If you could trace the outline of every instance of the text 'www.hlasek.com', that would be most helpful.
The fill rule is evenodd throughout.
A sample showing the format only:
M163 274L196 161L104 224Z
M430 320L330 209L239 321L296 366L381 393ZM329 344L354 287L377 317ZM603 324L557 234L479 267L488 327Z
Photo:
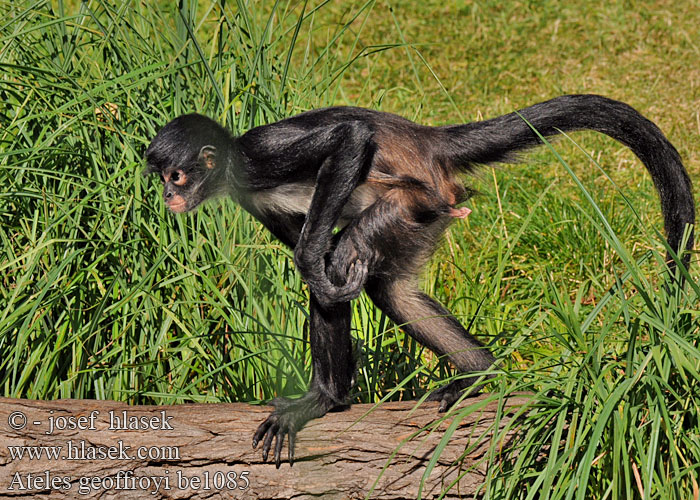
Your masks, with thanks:
M149 415L137 415L127 410L93 411L78 415L67 415L65 411L50 411L43 417L29 418L28 412L14 411L9 414L6 424L17 436L5 447L12 470L3 480L0 489L16 494L27 494L57 490L77 492L80 496L104 492L122 493L142 491L157 495L172 490L184 490L208 492L230 492L247 490L250 485L249 472L229 469L221 470L196 470L178 469L174 466L182 460L180 446L167 445L131 446L129 442L130 432L153 432L155 436L175 430L173 419L165 410ZM93 439L87 433L104 431L116 438L104 445L104 440ZM37 436L56 437L57 433L67 438L58 444L53 438L49 444L39 444ZM106 460L120 462L116 468L93 465ZM65 467L81 461L90 467ZM73 474L77 469L81 473Z

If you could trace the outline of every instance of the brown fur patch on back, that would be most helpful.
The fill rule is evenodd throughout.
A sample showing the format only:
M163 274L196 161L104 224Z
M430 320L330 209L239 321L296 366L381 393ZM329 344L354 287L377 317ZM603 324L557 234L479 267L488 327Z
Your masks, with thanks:
M392 127L385 127L377 132L374 138L378 146L373 167L369 174L367 182L387 191L401 189L402 193L392 193L392 195L402 199L408 206L417 205L437 211L444 210L462 201L465 191L461 182L446 166L441 164L433 152L430 133L425 136L410 134L403 130L396 130Z

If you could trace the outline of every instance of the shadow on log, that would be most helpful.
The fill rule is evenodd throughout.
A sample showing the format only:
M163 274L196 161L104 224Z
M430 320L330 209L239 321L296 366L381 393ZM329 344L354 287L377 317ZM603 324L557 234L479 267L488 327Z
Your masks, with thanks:
M331 413L308 424L297 436L295 466L285 463L277 470L273 463L263 463L260 451L251 448L252 433L272 408L238 404L188 404L173 406L130 406L112 401L80 400L42 401L0 398L0 497L13 498L44 496L63 498L232 498L263 499L339 498L416 499L423 476L434 451L454 417L440 421L436 403L391 402L373 409L373 405L359 404L346 411ZM479 404L479 409L464 416L422 487L423 498L434 498L456 481L444 498L472 498L484 479L489 443L498 409L497 402L486 402L486 395L468 399L460 408ZM509 415L525 402L525 398L512 398L502 407L500 429L509 422Z

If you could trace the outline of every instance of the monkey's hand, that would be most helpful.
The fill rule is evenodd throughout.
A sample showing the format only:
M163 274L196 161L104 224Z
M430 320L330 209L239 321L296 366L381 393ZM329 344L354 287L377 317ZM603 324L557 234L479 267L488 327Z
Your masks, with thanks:
M276 468L280 468L281 460L281 453L286 436L289 436L288 454L289 466L293 465L296 433L310 420L323 416L331 407L320 402L315 391L311 390L299 399L294 400L282 397L273 399L270 403L276 408L258 428L253 437L252 445L254 450L262 439L263 462L267 460L273 441L275 441L274 452L273 451Z
M331 282L324 265L324 259L320 259L320 263L313 263L307 262L299 248L296 248L294 256L295 264L307 284L321 306L328 307L337 304L351 301L359 296L367 281L369 272L367 263L359 259L355 260L349 267L345 276L345 284L337 285Z

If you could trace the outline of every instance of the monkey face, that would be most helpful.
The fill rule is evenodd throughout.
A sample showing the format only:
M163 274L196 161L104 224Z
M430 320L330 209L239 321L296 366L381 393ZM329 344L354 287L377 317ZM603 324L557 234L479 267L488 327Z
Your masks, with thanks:
M163 198L170 211L180 213L192 210L213 194L213 190L215 169L214 148L210 146L205 146L200 151L197 160L188 162L183 166L170 166L160 169L149 164L151 171L159 174L163 187Z
M225 152L230 138L227 132L210 119L200 115L184 115L167 124L155 137L146 152L147 168L145 174L153 173L158 174L163 185L163 199L172 212L180 213L192 210L208 198L216 194L217 186L221 186L220 178L226 173L217 168L217 149Z

